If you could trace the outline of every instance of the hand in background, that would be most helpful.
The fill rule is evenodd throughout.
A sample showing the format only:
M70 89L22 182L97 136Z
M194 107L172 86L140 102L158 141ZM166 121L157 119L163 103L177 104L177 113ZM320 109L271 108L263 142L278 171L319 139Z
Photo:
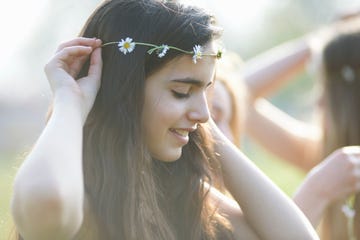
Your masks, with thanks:
M336 201L344 200L350 195L359 191L360 191L360 147L354 146L338 149L310 171L305 180L298 190L294 197L294 200L307 216L315 227L321 219L322 214L325 208L330 204Z

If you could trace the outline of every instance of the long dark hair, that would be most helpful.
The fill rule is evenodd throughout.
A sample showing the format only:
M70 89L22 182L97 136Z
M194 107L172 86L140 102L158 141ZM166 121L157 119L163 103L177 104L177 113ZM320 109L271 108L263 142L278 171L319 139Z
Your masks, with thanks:
M137 46L135 51L124 57L115 46L105 46L102 51L103 65L102 82L93 108L89 115L84 128L83 162L85 189L91 213L86 220L90 227L84 231L96 228L92 233L100 239L214 239L222 235L230 237L227 223L210 204L204 184L212 181L216 169L216 164L211 152L211 143L207 136L205 127L200 126L190 137L190 141L183 149L183 153L180 159L173 163L165 163L152 159L143 141L141 117L143 108L144 88L146 78L161 68L170 60L180 56L181 52L171 51L163 58L147 54L148 47ZM87 37L98 37L104 42L118 41L126 37L131 37L135 41L151 43L160 45L164 43L190 51L195 44L205 45L219 35L219 29L214 26L214 18L202 10L192 7L185 7L171 1L114 0L104 2L91 16L81 35ZM86 66L82 73L88 72ZM209 166L215 166L212 170Z
M158 70L171 60L181 55L179 51L170 51L161 59L156 56L147 54L148 47L139 46L130 54L125 56L118 50L116 45L109 45L102 49L103 68L101 86L93 107L84 126L83 147L83 167L86 201L86 209L83 224L75 239L140 239L144 240L201 239L233 239L228 221L218 213L216 207L212 206L205 183L221 185L221 175L219 166L213 154L211 140L205 126L199 126L197 130L191 133L189 142L183 149L181 158L172 163L165 163L152 158L149 153L143 140L141 119L144 100L144 89L146 78ZM80 35L86 37L97 37L105 43L131 37L134 41L151 43L159 45L166 44L190 51L195 44L205 45L220 36L220 29L215 26L213 17L201 9L183 6L173 1L141 0L114 0L103 2L89 18ZM78 77L86 75L89 63L86 63Z
M360 145L360 54L360 27L356 31L342 32L331 40L324 48L323 57L324 110L327 126L324 130L324 156L326 156L338 148L351 145ZM328 208L324 220L324 235L322 239L328 240L331 239L349 239L347 228L347 220L345 216L341 211L341 207L342 203L336 203ZM354 224L356 239L360 239L360 198L358 193L355 199L355 204L356 214Z

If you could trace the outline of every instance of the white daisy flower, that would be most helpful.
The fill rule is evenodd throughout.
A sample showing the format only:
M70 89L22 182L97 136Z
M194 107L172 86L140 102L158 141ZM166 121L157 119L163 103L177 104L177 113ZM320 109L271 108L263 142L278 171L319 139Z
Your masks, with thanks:
M194 54L192 58L194 63L196 64L197 63L197 59L201 59L202 57L202 47L199 45L195 45L193 48L193 52Z
M344 66L341 71L341 73L343 77L346 82L351 83L355 80L356 77L354 72L352 68L349 66Z
M126 53L131 53L134 49L136 44L133 42L132 38L127 37L125 40L123 39L118 43L118 47L120 51L126 55Z
M351 208L346 204L344 204L341 209L344 214L347 218L354 218L355 216L355 210Z
M164 57L169 49L169 46L167 45L163 45L165 44L161 45L160 49L158 49L162 51L159 53L158 54L159 59L160 58Z

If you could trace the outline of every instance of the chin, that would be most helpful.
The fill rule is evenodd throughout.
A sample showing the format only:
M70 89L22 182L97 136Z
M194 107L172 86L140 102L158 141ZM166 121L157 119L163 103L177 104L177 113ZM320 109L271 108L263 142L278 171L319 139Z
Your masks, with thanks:
M181 156L182 152L182 149L179 150L169 151L165 153L153 155L154 158L160 161L165 162L174 162L178 160Z

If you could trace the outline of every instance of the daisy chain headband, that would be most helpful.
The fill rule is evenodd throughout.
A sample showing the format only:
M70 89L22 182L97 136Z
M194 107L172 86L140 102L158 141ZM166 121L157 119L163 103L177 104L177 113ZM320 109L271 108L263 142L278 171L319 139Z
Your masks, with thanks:
M125 56L127 53L131 53L134 50L136 45L139 45L151 47L146 53L151 54L155 51L158 57L161 58L165 56L168 50L172 49L175 50L179 51L185 54L193 55L192 59L195 64L196 64L198 59L200 59L204 56L211 56L215 57L219 60L222 56L222 51L218 49L217 53L203 53L202 50L202 46L200 45L196 45L194 46L192 51L187 51L173 46L165 45L167 44L157 45L149 43L135 42L134 42L132 38L127 37L125 40L121 38L121 41L115 42L109 42L102 45L102 47L108 46L109 45L113 45L117 44L119 51L123 53Z

